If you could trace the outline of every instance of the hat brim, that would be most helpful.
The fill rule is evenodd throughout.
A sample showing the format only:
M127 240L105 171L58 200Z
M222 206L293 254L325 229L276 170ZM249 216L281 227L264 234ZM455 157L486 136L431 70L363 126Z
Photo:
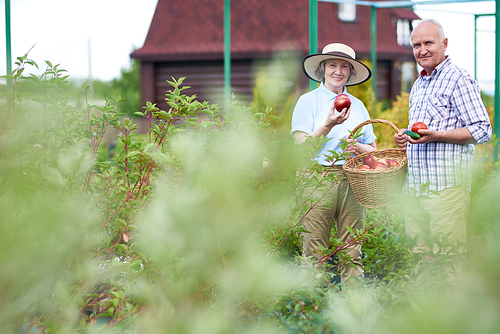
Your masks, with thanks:
M316 73L318 68L321 61L329 59L339 59L344 60L350 63L353 67L355 73L352 74L348 80L345 85L348 86L358 85L365 82L371 78L372 72L366 65L359 61L351 58L347 56L343 56L338 54L315 54L307 56L303 59L303 69L305 74L311 79L318 82L322 82L322 78L319 78Z

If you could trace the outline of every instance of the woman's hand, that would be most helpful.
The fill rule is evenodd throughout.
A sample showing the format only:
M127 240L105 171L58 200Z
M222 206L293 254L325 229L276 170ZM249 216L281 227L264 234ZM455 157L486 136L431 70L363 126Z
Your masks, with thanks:
M344 122L349 118L351 109L344 108L341 112L337 112L334 105L332 105L332 107L327 118L326 123L331 126L335 126Z
M360 145L357 140L350 139L347 137L345 138L344 138L347 142L348 144L344 152L349 153L356 155L358 155L359 154L358 149L358 145Z
M363 144L354 139L350 139L347 135L344 139L346 140L348 144L344 152L349 153L356 155L370 151L376 150L376 143L374 142L370 144Z

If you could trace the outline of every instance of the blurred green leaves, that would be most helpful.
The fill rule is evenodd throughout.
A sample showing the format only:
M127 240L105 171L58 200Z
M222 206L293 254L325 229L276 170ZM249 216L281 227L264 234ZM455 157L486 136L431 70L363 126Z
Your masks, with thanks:
M408 252L401 205L397 201L387 208L369 211L365 231L353 231L363 240L365 283L342 290L334 283L337 273L299 257L304 215L316 202L303 190L313 187L326 188L325 183L335 181L311 160L325 139L311 139L296 147L289 135L276 130L279 120L272 108L260 105L266 101L275 104L286 120L290 100L280 106L280 98L293 95L288 86L281 91L259 90L253 109L234 104L225 109L184 94L183 78L168 80L171 89L164 94L169 110L161 110L149 102L141 110L127 110L143 118L148 131L138 134L138 123L122 114L123 97L108 97L99 105L88 104L89 86L76 90L68 83L66 71L48 61L42 76L25 75L27 67L36 65L25 56L18 59L18 69L11 74L14 83L9 105L1 104L0 166L0 327L2 332L89 333L102 332L149 333L494 333L498 327L499 300L500 249L497 245L498 221L495 200L499 185L493 173L478 173L482 186L474 192L471 224L475 227L468 256L463 259L435 255L431 261L419 261L419 257ZM33 98L16 92L19 83L27 80L38 87ZM334 238L328 250L338 261L344 254L333 254L342 247ZM453 276L460 259L464 275ZM343 158L342 154L332 152L332 160ZM283 74L283 68L274 64L276 70Z

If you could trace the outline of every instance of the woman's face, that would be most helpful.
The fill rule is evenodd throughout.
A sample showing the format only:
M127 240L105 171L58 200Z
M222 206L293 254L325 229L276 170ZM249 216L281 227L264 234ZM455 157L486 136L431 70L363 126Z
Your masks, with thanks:
M343 93L342 92L345 84L349 78L350 72L350 66L349 62L343 60L337 59L333 59L335 60L330 60L325 63L325 85L328 89L337 94Z

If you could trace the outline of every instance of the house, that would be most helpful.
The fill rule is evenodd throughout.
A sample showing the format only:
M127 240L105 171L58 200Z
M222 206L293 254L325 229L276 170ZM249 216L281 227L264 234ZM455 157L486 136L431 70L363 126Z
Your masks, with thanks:
M199 101L208 100L213 103L220 102L224 92L224 0L159 0L144 45L130 55L141 62L141 90L143 103L150 101L165 109L164 94L171 86L165 82L172 78L187 77L185 84L191 87L187 94L197 94ZM255 65L258 61L269 59L278 52L296 51L302 56L309 54L309 0L239 0L231 2L231 88L240 101L251 101L255 76ZM377 98L393 98L406 88L406 80L402 77L414 74L414 61L409 40L411 21L419 18L412 10L399 8L377 9ZM349 44L357 53L357 58L369 60L370 56L371 7L346 3L342 4L318 1L318 42L319 52L327 43L338 42ZM303 74L296 84L305 90L308 86L307 78Z

